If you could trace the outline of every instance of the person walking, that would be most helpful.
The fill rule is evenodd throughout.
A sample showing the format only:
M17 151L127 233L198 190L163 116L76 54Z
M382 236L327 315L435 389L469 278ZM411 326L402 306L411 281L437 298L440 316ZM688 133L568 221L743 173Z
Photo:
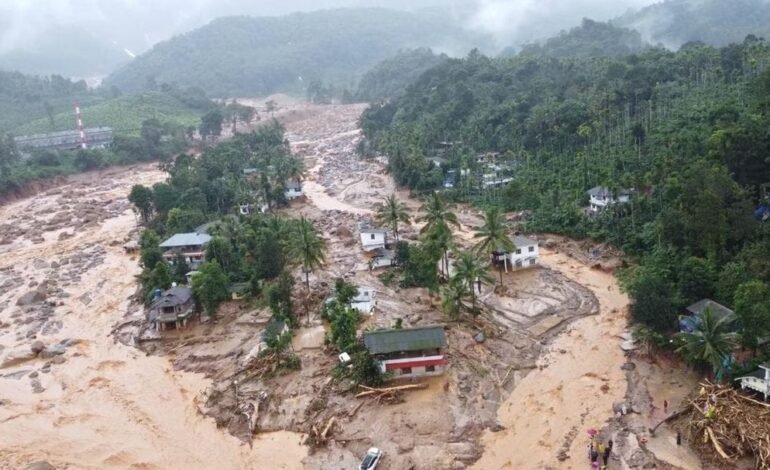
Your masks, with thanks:
M605 448L603 454L602 452L602 457L604 465L608 465L611 449L611 444L610 444L606 447Z

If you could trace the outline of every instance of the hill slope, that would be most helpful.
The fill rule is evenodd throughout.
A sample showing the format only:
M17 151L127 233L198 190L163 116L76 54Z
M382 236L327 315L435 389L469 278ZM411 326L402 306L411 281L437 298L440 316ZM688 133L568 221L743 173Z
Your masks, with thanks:
M626 55L640 51L645 46L640 34L636 31L626 28L619 27L608 23L599 22L584 18L581 25L541 43L525 45L519 54L528 56L569 57L597 57Z
M199 29L157 45L108 77L105 84L116 86L127 93L141 90L152 76L155 82L198 86L215 96L231 96L239 94L267 94L277 91L303 91L306 83L316 80L349 85L364 71L403 48L429 46L466 53L473 41L465 41L468 35L440 15L419 15L382 9L340 9L297 14L281 17L231 17L218 19Z

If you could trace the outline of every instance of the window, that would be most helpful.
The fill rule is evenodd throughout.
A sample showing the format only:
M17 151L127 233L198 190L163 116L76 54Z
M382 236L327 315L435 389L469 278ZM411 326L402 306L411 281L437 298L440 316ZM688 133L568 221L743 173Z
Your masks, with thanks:
M530 260L529 264L532 265L533 265L537 262L533 259L530 259Z
M411 374L412 373L412 369L410 367L406 367L401 369L401 375Z
M534 252L534 246L530 246L528 251L530 252Z
M516 254L521 254L521 249L516 249Z
M372 233L370 236L371 240L374 240L375 238L375 234Z
M435 366L433 365L429 365L425 367L427 373L430 373L435 372Z

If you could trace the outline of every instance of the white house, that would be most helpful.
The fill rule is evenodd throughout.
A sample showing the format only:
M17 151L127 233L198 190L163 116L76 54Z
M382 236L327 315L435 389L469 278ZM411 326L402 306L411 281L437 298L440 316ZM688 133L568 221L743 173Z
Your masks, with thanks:
M587 191L590 198L590 210L593 212L597 212L611 205L618 203L627 203L630 199L630 191L625 189L621 190L616 194L609 188L601 186L597 186Z
M286 199L290 201L297 198L304 196L303 188L300 181L293 180L286 183L286 188L285 195Z
M759 365L760 369L756 371L748 376L738 378L735 380L740 380L742 389L750 389L763 394L765 400L766 402L770 394L770 362Z
M356 296L351 299L350 304L351 307L360 313L366 315L372 315L376 304L376 290L370 287L358 287L358 292Z
M537 265L539 260L539 249L537 241L518 235L513 235L511 240L515 247L514 252L507 252L499 251L494 254L496 263L504 263L506 273L510 269L515 269L524 268Z
M378 249L384 249L386 246L387 231L370 227L362 223L359 228L361 244L364 251L372 251Z
M374 257L369 261L369 266L372 270L381 268L386 267L391 267L395 266L396 260L396 255L395 251L382 248L377 248L379 249L374 250Z

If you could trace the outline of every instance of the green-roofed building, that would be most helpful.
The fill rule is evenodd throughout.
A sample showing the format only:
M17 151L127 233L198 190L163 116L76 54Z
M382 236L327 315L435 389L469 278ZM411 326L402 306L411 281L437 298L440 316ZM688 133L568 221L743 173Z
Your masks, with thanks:
M369 353L377 359L383 372L390 372L393 378L408 378L424 376L441 375L444 371L447 362L442 351L447 345L445 332L442 326L427 326L404 329L393 329L373 331L364 333L364 343Z

